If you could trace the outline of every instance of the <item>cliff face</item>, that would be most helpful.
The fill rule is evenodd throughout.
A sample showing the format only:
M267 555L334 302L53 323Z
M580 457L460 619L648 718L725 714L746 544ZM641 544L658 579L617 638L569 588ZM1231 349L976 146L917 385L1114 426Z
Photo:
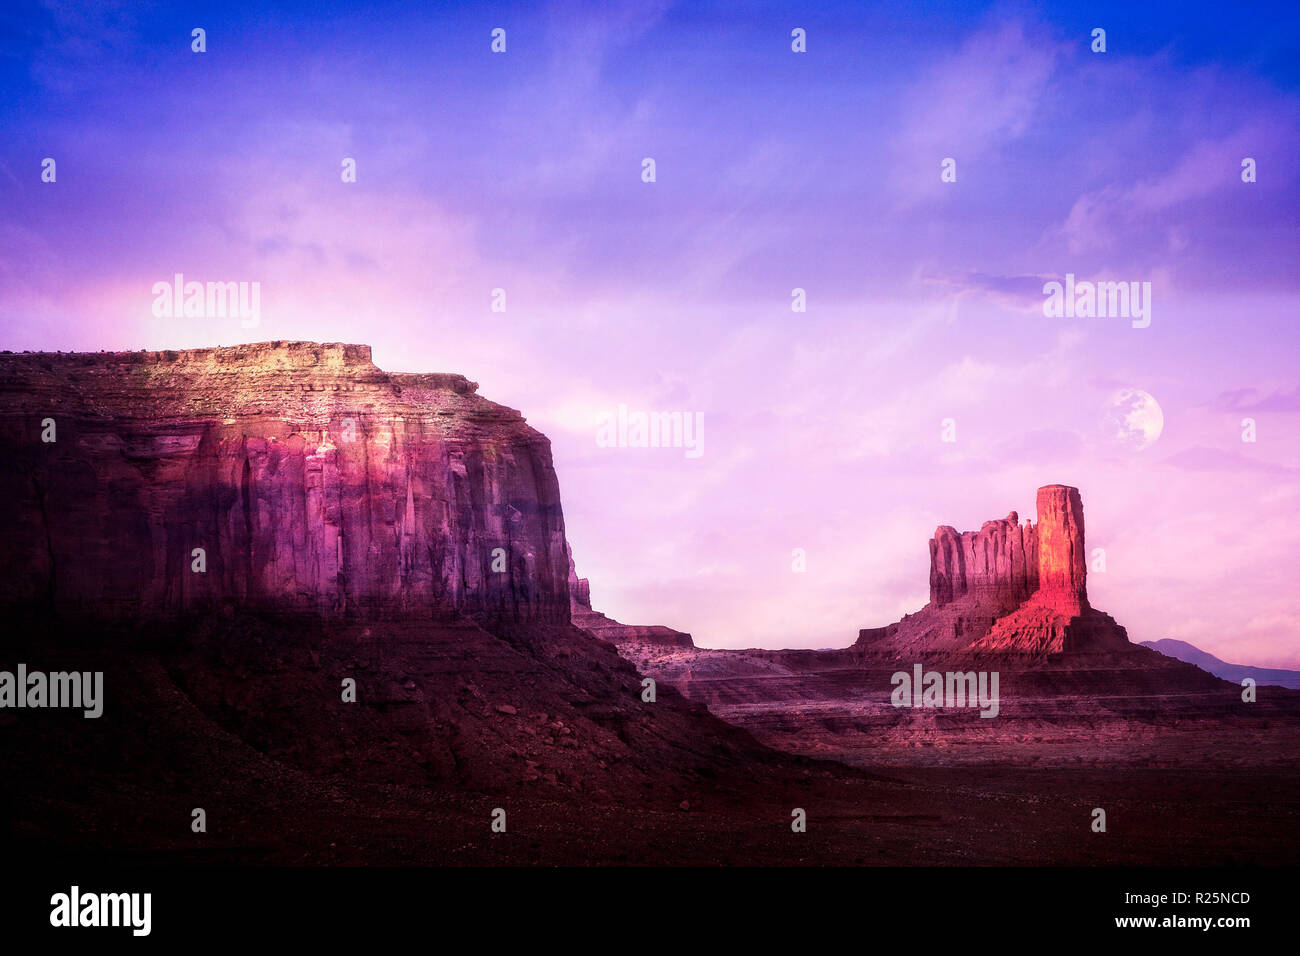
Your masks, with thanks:
M1038 489L1037 500L1039 548L1038 595L1041 600L1054 605L1064 612L1078 613L1087 606L1085 541L1083 511L1081 497L1077 489L1060 485L1050 485Z
M8 451L0 468L0 601L151 615L233 606L279 612L311 610L334 616L469 616L487 620L568 622L568 562L559 492L548 441L515 411L478 397L475 384L456 374L387 374L372 364L369 346L277 342L186 352L0 355L0 429Z
M1048 485L1037 490L1038 525L1028 522L1021 526L1016 511L999 521L985 522L980 531L960 533L948 526L939 527L930 543L930 602L935 608L972 596L977 602L1016 606L1039 591L1061 605L1086 606L1086 570L1082 500L1077 489L1061 485Z
M980 531L960 533L950 526L939 527L930 543L930 603L940 607L971 594L985 600L1013 599L1022 601L1038 587L1038 530L1030 523L1020 526L1017 513L1013 511L1004 520L985 522Z
M1047 485L1037 490L1037 524L1021 524L1015 511L1000 521L985 522L980 531L960 533L948 526L938 528L930 544L930 603L920 611L886 627L861 630L856 646L869 652L892 653L944 652L1055 653L1123 648L1128 642L1126 632L1109 617L1091 608L1087 598L1083 507L1078 489L1062 485Z
M613 647L572 626L564 524L549 443L516 412L481 398L463 376L385 374L364 346L271 343L183 352L0 356L0 578L0 612L6 621L0 667L31 659L76 669L103 666L113 712L129 719L77 722L36 721L0 734L0 763L12 779L31 780L13 820L36 819L53 794L82 809L55 828L59 833L132 833L134 845L171 846L166 812L141 820L140 793L155 807L199 787L213 816L237 818L270 794L295 810L330 785L352 794L352 821L384 819L391 809L368 784L430 785L506 806L510 793L547 792L627 805L657 800L667 810L696 795L695 781L728 768L794 777L786 761L665 687L652 708L641 701L642 677ZM247 846L249 830L231 827L232 838ZM212 782L232 803L223 813ZM270 841L283 839L278 812Z

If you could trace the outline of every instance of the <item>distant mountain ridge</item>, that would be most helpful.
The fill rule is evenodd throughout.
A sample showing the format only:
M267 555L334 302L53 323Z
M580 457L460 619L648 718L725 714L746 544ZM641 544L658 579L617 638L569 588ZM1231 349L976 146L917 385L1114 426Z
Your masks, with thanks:
M1165 655L1197 666L1218 677L1236 682L1248 677L1254 679L1259 685L1271 685L1300 690L1300 671L1228 663L1186 642L1174 639L1162 639L1155 641L1146 641L1141 644Z

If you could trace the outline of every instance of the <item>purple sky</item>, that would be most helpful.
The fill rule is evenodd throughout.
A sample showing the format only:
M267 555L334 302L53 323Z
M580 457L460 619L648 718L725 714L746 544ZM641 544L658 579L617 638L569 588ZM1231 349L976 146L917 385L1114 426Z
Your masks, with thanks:
M366 342L383 369L463 372L551 437L574 554L598 608L625 622L670 624L707 646L839 646L926 603L929 537L938 523L969 529L1014 509L1031 518L1036 487L1060 481L1082 489L1090 547L1105 547L1107 572L1090 576L1090 596L1141 640L1177 637L1234 662L1300 667L1296 582L1300 564L1299 188L1300 14L1189 7L1164 17L1101 6L1048 18L1026 5L962 5L941 19L885 3L864 14L834 5L644 4L426 11L379 4L360 17L279 7L250 19L221 8L59 5L4 16L0 118L0 346L14 350L176 348L273 339ZM1136 330L1126 318L1044 318L1042 283L1063 276L1152 283L1152 325ZM260 282L262 320L154 318L151 286L178 271L192 279ZM704 414L704 451L597 447L596 418L618 407ZM1108 397L1125 387L1151 393L1164 411L1164 433L1138 450L1099 426ZM790 29L808 30L808 53L790 52ZM490 30L507 28L507 53L490 53ZM1094 26L1108 29L1108 52L1089 51ZM189 51L193 26L207 29L207 53ZM40 182L42 158L57 159L57 183ZM357 159L357 183L340 182L342 158ZM939 181L944 157L957 159L957 182ZM1258 182L1241 182L1242 158L1257 160ZM807 313L791 312L793 288L807 290ZM656 160L657 182L641 182L642 158ZM955 419L957 442L940 442L942 419ZM807 572L791 572L792 549L807 551ZM1257 442L1242 442L1242 418L1256 419ZM507 312L489 310L496 287L506 289Z

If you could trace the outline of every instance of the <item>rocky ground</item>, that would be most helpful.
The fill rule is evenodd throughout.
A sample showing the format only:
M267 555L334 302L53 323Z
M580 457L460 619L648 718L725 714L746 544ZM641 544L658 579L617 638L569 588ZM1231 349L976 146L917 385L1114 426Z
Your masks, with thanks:
M940 670L1000 669L1000 700L997 718L980 718L978 710L896 708L891 704L891 675L909 664L865 658L857 652L737 651L677 648L627 641L619 646L637 667L708 706L711 712L754 735L761 742L787 752L832 759L865 768L999 764L1062 768L1274 768L1291 772L1300 767L1300 693L1276 687L1258 687L1256 702L1243 702L1241 687L1141 648L1117 658L1024 664L975 658L941 660L932 666Z
M1104 758L1079 761L1076 736L961 743L882 744L834 755L859 767L774 752L664 687L655 705L640 702L640 676L608 646L572 630L496 637L473 625L295 632L281 621L196 622L179 650L164 630L95 636L126 651L89 658L82 629L42 643L41 664L53 670L67 659L106 669L106 709L99 721L66 714L7 711L0 719L0 757L6 767L3 814L13 852L144 862L315 864L842 864L1289 863L1300 849L1300 779L1291 730L1147 731L1103 740ZM345 674L358 679L359 703L342 704L337 688ZM206 809L208 832L190 832L191 810ZM493 809L507 811L507 833L490 832ZM1090 830L1095 806L1107 810L1107 833ZM790 830L795 807L809 815L806 834Z

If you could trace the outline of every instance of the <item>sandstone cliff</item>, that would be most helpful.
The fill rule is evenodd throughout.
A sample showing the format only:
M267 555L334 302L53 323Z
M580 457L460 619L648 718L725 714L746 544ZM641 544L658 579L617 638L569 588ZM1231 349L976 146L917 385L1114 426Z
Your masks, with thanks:
M472 617L486 620L568 622L568 561L559 491L547 438L528 426L518 412L478 397L476 384L457 374L389 374L374 366L368 346L293 341L184 351L86 354L7 354L0 356L0 430L8 452L0 466L0 602L147 615L230 607L281 612L312 610L332 616ZM198 571L194 549L202 549L205 570Z
M103 667L111 696L102 722L26 722L0 733L0 761L11 777L34 782L23 798L32 819L53 791L81 806L82 821L59 821L57 832L112 832L139 819L140 793L156 806L200 788L203 805L228 820L246 809L219 811L210 779L239 784L232 805L256 805L269 789L300 794L304 786L429 785L494 795L545 790L607 802L661 803L669 811L699 791L694 782L727 767L791 777L790 763L666 687L651 708L641 701L641 675L609 644L570 624L569 554L549 442L514 411L486 400L459 374L389 374L374 366L367 346L294 342L172 352L0 355L0 432L7 440L0 481L0 669L21 660ZM214 749L224 755L223 771L209 774Z

